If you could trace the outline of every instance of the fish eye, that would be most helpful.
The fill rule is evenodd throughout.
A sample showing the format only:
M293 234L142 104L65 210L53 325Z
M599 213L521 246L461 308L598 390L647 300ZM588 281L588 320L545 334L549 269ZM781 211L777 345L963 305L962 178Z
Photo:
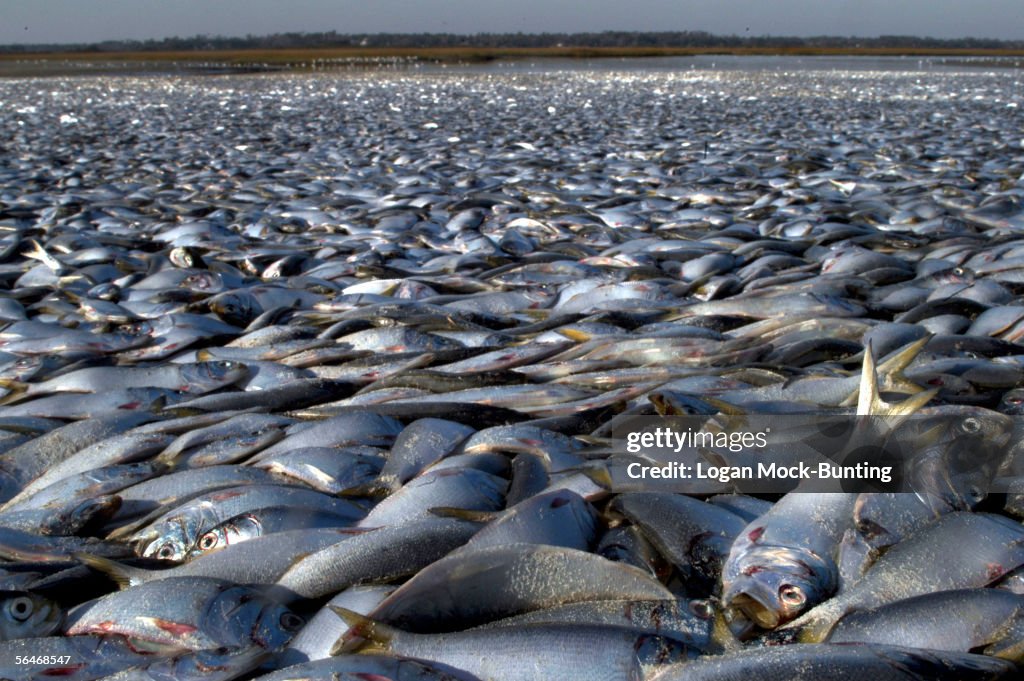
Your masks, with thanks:
M11 601L8 607L8 611L13 618L20 622L26 621L32 614L34 609L31 599L24 597L18 597Z
M156 552L156 557L161 559L170 560L176 558L176 549L172 543L169 542L162 545Z
M699 599L695 599L690 602L690 608L692 613L697 617L704 620L711 619L714 613L711 603L707 600Z
M304 620L299 616L290 612L285 612L279 619L280 626L287 631L296 631L304 624Z
M801 588L794 585L783 585L779 590L779 595L782 602L785 606L796 607L802 606L805 602L806 598Z
M198 542L199 549L204 550L211 550L217 546L219 539L216 532L211 531L201 537Z
M975 434L981 431L981 425L979 421L972 417L970 417L963 420L960 425L962 431L968 434Z

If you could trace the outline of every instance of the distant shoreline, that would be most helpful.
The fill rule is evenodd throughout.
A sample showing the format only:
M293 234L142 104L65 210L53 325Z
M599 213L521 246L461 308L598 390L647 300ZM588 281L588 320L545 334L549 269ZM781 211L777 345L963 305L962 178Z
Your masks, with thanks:
M984 57L992 60L983 65L1010 68L1024 68L1024 49L915 48L895 47L727 47L558 47L524 48L439 47L423 48L396 47L280 49L244 49L149 51L66 51L10 53L0 54L0 76L20 77L98 73L143 73L177 71L189 73L223 73L301 71L418 64L468 64L537 58L584 59L661 57L710 55L751 56L886 56L968 58Z

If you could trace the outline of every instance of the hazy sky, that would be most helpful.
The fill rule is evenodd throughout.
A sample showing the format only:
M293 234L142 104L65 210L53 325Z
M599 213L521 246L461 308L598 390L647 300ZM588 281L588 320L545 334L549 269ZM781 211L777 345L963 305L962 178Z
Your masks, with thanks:
M892 34L942 37L1024 39L1024 0L0 0L0 44L21 43L91 42L109 39L144 39L170 36L267 34L275 32L336 30L343 33L382 32L566 32L616 30L702 30L719 34L784 35L871 35Z

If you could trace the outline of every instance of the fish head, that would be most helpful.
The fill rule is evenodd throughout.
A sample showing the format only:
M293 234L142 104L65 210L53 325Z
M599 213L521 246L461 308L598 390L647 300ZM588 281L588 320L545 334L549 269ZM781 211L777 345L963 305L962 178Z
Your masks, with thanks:
M170 261L175 267L184 269L195 268L201 268L205 266L199 251L195 248L186 246L179 246L174 248L169 252L168 257Z
M136 553L141 556L174 562L182 562L199 537L205 534L208 529L217 525L217 520L208 518L213 509L201 507L193 507L183 512L161 520L139 531L128 540L137 547Z
M979 407L968 407L961 410L960 417L952 424L953 434L953 439L963 441L993 443L1000 445L1006 444L1014 429L1015 424L1014 420L1005 414Z
M936 408L933 415L911 429L916 435L899 443L913 453L908 469L911 487L921 500L937 515L956 510L971 509L985 498L988 485L998 468L1008 457L1012 450L1015 421L1012 417L988 409L958 405L956 412L943 407Z
M263 311L262 307L251 294L243 294L239 292L231 291L216 295L208 301L209 308L214 312L226 323L246 326Z
M56 631L62 623L63 613L57 605L48 599L29 592L5 591L0 593L0 639L7 640L48 636Z
M176 563L184 560L186 556L186 548L183 541L175 537L160 536L153 540L148 542L141 541L136 544L140 548L136 551L141 557L154 558Z
M1024 389L1020 388L1015 388L1006 392L1001 399L998 409L1001 413L1012 416L1024 415Z
M126 338L147 338L154 334L154 326L151 322L145 321L139 321L122 325L118 328L118 332L122 334Z
M97 497L84 500L64 512L55 513L53 517L54 522L67 528L83 528L87 525L107 521L120 509L122 502L121 496L113 495L102 495Z
M228 546L261 536L262 532L262 524L255 515L247 513L232 518L211 529L199 537L187 553L186 559L190 560L204 554L218 551Z
M0 376L18 381L25 382L30 380L42 371L45 365L46 358L42 356L30 356L28 357L21 357L0 366Z
M276 650L284 647L300 630L305 624L305 620L282 604L272 604L263 609L253 630L253 641L258 645L269 650Z
M186 366L182 370L182 375L187 385L191 386L196 385L192 389L208 390L230 385L248 376L249 372L248 366L240 362L231 360L209 360Z
M305 624L304 619L291 611L287 606L274 600L269 594L256 588L244 586L230 586L220 593L210 606L203 626L221 643L228 646L246 646L254 644L268 650L282 649Z
M833 561L808 550L766 545L751 545L735 560L729 560L723 573L722 601L725 607L740 612L762 628L772 629L795 618L810 608L828 598L838 586L838 569Z

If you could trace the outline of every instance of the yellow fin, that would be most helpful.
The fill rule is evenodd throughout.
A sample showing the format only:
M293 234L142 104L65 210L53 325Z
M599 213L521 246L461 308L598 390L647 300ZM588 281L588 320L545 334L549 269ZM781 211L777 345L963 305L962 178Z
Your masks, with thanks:
M592 338L593 335L578 329L568 328L564 328L562 329L557 329L556 332L565 337L578 343L586 342Z
M329 605L330 609L349 625L349 631L339 637L332 647L330 653L333 656L343 653L353 652L369 647L386 650L397 632L394 628L374 620L348 609L339 606Z
M12 379L4 378L0 378L0 387L9 391L10 393L0 398L0 405L10 404L21 400L24 396L28 389L29 384Z
M102 573L117 583L121 590L140 584L145 580L141 578L146 572L137 568L130 568L110 559L82 552L72 554L75 558L85 565Z
M500 512L472 510L450 507L432 507L427 510L434 516L460 519L472 522L483 523L489 522L501 514Z
M930 401L938 393L935 389L919 392L898 403L891 403L881 400L878 379L878 372L870 341L865 350L860 384L856 404L856 415L891 416L909 416ZM889 375L898 374L910 363L927 341L927 339L920 339L901 350L892 358L882 365L883 370L889 370ZM915 385L916 390L921 391L920 387ZM845 406L850 400L841 403Z

